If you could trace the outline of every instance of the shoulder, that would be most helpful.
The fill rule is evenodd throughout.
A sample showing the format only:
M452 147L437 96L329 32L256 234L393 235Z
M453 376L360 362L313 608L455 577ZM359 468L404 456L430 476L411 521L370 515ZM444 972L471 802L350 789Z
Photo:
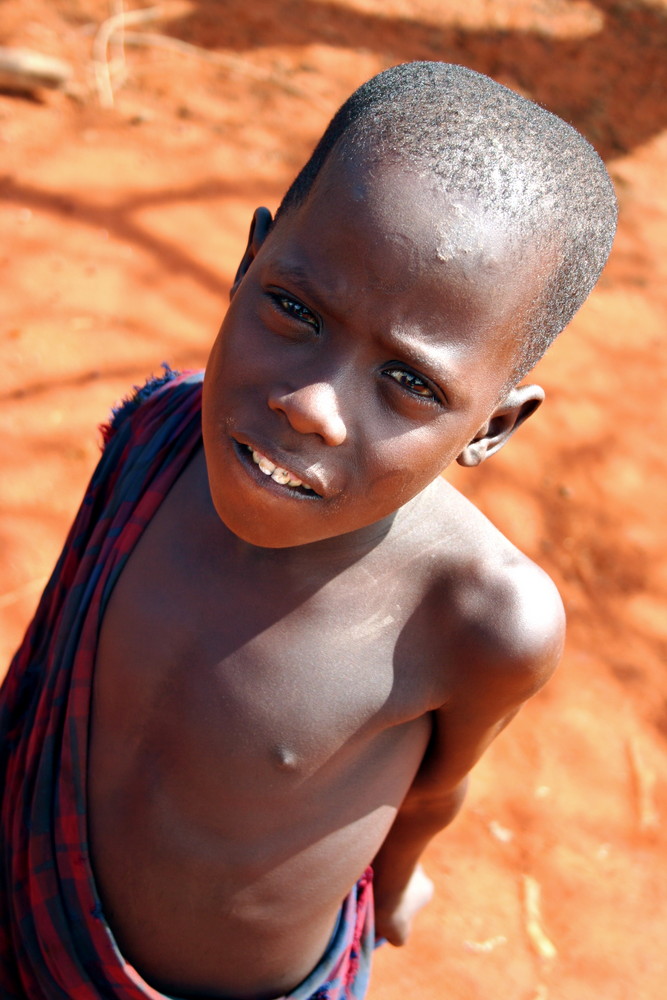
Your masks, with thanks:
M467 664L485 675L486 680L515 693L520 701L530 697L546 682L556 668L562 654L565 632L565 616L562 601L555 585L548 575L535 564L515 549L493 559L472 559L455 589L459 613L458 644L456 651Z
M487 690L506 694L509 700L520 702L534 694L551 676L561 657L565 633L565 616L562 601L554 583L546 573L513 545L474 507L460 497L455 502L457 535L455 544L437 543L428 586L435 630L440 633L447 661L454 666L454 678L475 685L482 677Z

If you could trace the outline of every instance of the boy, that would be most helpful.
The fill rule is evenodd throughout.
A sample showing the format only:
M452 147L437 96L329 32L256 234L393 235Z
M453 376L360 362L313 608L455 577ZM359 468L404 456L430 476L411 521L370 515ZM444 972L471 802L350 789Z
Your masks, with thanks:
M606 260L615 228L615 201L605 169L586 141L560 120L488 79L461 67L424 63L395 67L360 88L341 109L276 214L258 208L204 380L168 372L119 409L106 432L105 451L67 545L5 686L2 728L5 735L1 944L3 997L67 997L344 998L364 996L374 935L400 945L433 890L418 861L427 842L453 819L464 797L467 773L485 749L556 667L562 645L564 612L553 584L438 475L453 459L475 466L498 449L544 398L540 387L518 383L586 297ZM375 931L370 863L374 869Z

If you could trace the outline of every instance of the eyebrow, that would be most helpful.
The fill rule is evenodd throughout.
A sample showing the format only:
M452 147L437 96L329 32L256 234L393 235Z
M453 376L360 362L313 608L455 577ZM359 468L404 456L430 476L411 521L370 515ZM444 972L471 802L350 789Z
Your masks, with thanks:
M320 282L314 282L309 268L296 261L283 260L273 260L272 265L274 276L280 281L284 281L288 286L292 283L296 284L298 291L302 291L312 305L319 311L339 320L343 318L349 310L340 308L341 295L332 288L322 288Z
M302 265L296 262L286 262L282 260L274 260L272 265L279 277L283 277L290 280L294 279L308 287L312 287L310 283L310 277L307 269Z
M314 300L318 300L320 297L310 275L309 270L299 263L279 260L272 263L272 268L275 276L280 280L284 281L288 284L294 281L310 297Z

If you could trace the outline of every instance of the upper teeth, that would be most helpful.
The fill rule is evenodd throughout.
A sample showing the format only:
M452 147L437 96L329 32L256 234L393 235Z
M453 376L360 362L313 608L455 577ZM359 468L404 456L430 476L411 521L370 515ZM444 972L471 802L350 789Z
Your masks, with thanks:
M253 460L258 466L262 472L269 476L275 481L280 484L292 487L301 487L305 489L312 489L291 475L289 471L277 466L273 463L265 456L255 450L251 450Z

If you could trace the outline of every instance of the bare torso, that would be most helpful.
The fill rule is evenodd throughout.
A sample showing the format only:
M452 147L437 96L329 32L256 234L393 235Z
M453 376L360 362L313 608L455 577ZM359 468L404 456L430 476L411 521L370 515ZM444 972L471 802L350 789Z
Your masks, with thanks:
M562 606L552 583L446 483L439 479L378 530L291 549L260 549L241 542L222 525L211 504L202 451L187 466L137 543L105 609L96 659L88 773L88 814L93 867L106 915L124 954L152 985L180 997L273 998L290 991L314 968L327 947L342 901L373 858L379 866L385 914L391 912L424 842L455 815L466 774L491 741L553 670L562 646ZM386 838L400 807L401 818Z
M417 609L426 586L412 561L428 543L417 524L393 540L391 534L361 558L333 559L323 573L279 550L248 550L224 529L206 503L201 454L182 475L135 548L105 611L97 657L89 766L89 822L94 870L107 915L123 951L148 981L177 996L273 997L294 987L317 963L331 934L341 902L380 847L423 758L430 735L430 710L444 702L447 682L440 651L431 655Z

